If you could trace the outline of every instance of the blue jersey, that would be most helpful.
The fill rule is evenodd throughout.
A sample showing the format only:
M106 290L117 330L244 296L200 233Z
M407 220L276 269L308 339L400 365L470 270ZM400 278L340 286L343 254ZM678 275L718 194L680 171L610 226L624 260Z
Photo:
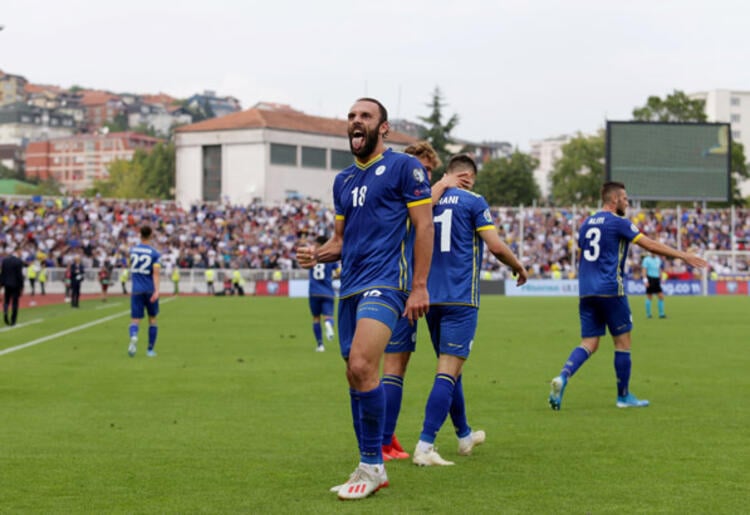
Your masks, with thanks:
M431 269L428 280L428 288L431 304L449 304L479 307L479 282L484 244L479 232L486 230L496 230L486 200L480 195L457 188L449 188L442 196L433 210L435 230L434 246Z
M431 203L431 190L421 163L412 156L387 150L363 165L357 162L338 174L334 180L333 191L336 220L344 222L341 298L347 297L371 288L386 288L409 291L411 284L414 236L408 213L410 207Z
M130 271L132 275L132 294L154 292L153 272L155 267L161 267L160 259L161 254L151 246L141 243L131 248L129 254Z
M578 243L580 251L579 266L579 296L624 296L624 267L630 243L638 240L642 235L636 226L627 219L607 211L601 211L587 218L579 230Z
M662 261L659 257L655 256L646 256L642 262L642 266L646 271L647 277L656 278L660 278L661 274Z
M334 297L334 291L332 283L333 273L338 267L338 263L319 263L309 270L309 297Z

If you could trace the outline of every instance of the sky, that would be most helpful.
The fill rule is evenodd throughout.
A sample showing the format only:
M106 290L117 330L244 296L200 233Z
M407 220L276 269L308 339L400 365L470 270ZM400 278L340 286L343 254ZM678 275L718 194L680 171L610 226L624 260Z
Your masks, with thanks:
M3 0L0 11L0 70L23 76L32 83L83 87L133 93L165 93L182 99L206 90L238 98L245 109L260 101L284 103L311 115L344 118L354 100L364 95L380 99L392 117L414 120L430 114L429 104L437 87L442 92L444 120L455 113L460 119L451 136L470 141L506 141L528 151L531 141L568 134L596 132L608 120L629 120L633 110L653 95L664 97L675 90L690 92L718 89L750 90L750 40L747 29L750 1L640 0L621 1L599 0L380 0L376 2L345 0L204 0L115 2L104 0Z

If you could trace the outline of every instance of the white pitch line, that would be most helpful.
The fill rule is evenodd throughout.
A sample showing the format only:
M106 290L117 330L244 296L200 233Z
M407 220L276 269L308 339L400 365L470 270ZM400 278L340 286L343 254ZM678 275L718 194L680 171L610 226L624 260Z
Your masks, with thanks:
M123 312L112 315L68 329L16 346L5 349L0 351L0 356L24 349L54 339L86 329L114 319L130 313L129 311L123 311ZM161 304L169 302L176 298L172 297L164 300Z
M43 322L43 319L34 319L34 320L8 327L0 328L0 332L4 332L20 328L38 323Z

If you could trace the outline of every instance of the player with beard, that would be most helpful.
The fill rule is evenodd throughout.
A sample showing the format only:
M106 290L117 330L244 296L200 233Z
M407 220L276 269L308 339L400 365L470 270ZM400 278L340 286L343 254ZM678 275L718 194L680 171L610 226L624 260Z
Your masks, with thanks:
M426 285L430 266L434 233L431 206L431 190L423 167L416 158L387 149L384 142L389 129L387 110L378 100L363 97L353 104L348 115L348 136L355 163L336 176L333 187L335 222L333 237L319 248L307 245L297 248L297 258L301 266L310 269L320 262L342 261L342 275L339 306L339 337L341 352L345 361L354 429L359 445L360 463L345 484L335 488L340 499L362 499L388 484L381 448L385 418L386 400L379 374L380 361L396 324L403 315L414 323L428 311L430 301Z
M598 348L600 339L608 328L613 339L615 350L614 366L617 380L617 408L648 407L649 401L639 399L628 390L631 371L631 341L632 317L624 287L624 266L630 242L634 243L651 252L665 256L680 259L692 266L704 268L707 261L693 254L680 251L645 236L625 216L628 205L628 197L624 184L617 182L606 182L601 189L602 210L588 217L581 226L578 237L579 254L579 312L582 342L573 350L558 376L552 380L549 404L553 410L560 410L564 391L569 379Z

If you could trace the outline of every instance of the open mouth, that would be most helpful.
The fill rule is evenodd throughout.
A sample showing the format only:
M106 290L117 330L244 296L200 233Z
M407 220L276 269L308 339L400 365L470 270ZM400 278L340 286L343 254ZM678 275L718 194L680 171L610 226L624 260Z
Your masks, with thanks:
M361 129L353 129L350 134L350 141L352 149L356 151L361 149L363 147L365 140L365 132Z

